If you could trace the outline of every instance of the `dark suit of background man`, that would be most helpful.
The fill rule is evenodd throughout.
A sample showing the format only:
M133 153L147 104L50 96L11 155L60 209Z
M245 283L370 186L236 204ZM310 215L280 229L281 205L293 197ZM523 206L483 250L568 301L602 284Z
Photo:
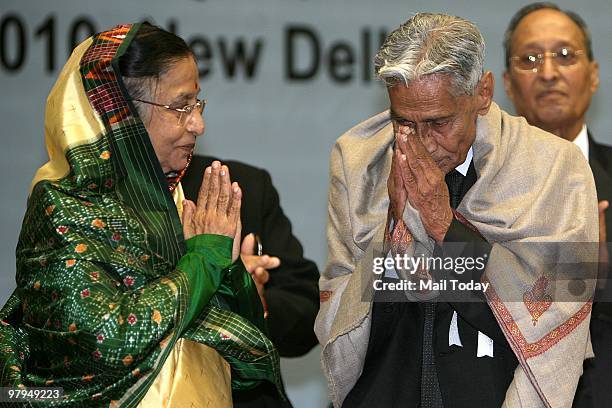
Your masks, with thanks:
M319 298L317 282L319 277L318 269L315 263L303 257L302 245L292 233L291 224L280 206L278 193L272 184L270 176L266 171L238 162L224 162L229 168L232 181L237 181L241 187L243 195L241 213L243 244L247 235L251 233L259 235L264 254L279 258L281 265L268 271L259 270L252 273L260 291L262 291L267 304L268 314L267 322L271 339L283 357L294 357L304 355L313 348L317 343L313 327L319 304ZM265 383L251 391L233 393L234 407L279 407L284 406L272 384ZM182 180L185 197L196 202L205 168L211 164L214 157L194 156L187 172ZM244 259L245 251L244 244L242 254Z
M585 117L593 95L599 86L599 66L593 55L590 34L584 21L575 13L561 10L553 3L534 3L519 10L512 19L504 37L506 70L504 80L506 92L514 104L517 114L523 116L532 124L577 144L588 159L595 180L600 212L600 241L606 243L606 237L612 237L612 216L605 217L606 201L612 200L612 148L595 142L585 123ZM612 400L612 306L608 281L605 291L602 287L596 293L590 329L596 359L585 364L585 373L578 390L575 406L606 407ZM603 262L608 262L601 270L609 272L608 250L605 246L600 256ZM606 283L601 277L600 282Z

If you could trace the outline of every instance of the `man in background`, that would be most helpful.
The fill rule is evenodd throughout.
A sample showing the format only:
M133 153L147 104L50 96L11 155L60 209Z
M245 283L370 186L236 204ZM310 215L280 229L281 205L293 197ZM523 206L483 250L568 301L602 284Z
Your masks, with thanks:
M590 329L595 356L594 362L588 360L585 364L585 373L578 390L576 402L592 399L590 406L600 407L606 405L612 398L612 319L612 305L610 299L607 279L609 268L608 250L606 246L607 237L612 235L612 217L605 217L605 211L612 196L612 148L595 142L587 127L585 117L593 96L599 86L599 66L593 55L590 32L583 19L574 12L561 10L555 4L546 2L527 5L514 15L504 36L505 62L504 84L507 95L512 100L517 114L525 117L529 123L576 144L588 160L594 176L599 204L600 240L601 244L600 259L603 266L600 270L599 287L596 292Z

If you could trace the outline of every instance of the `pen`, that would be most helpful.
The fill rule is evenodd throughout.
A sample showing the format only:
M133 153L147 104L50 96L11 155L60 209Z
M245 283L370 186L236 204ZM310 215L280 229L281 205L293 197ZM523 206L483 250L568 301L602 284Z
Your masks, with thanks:
M259 235L255 234L256 250L257 256L263 256L263 246L261 241ZM261 300L264 312L264 318L265 320L268 316L268 312L267 303L265 299L265 297L263 293L261 293Z

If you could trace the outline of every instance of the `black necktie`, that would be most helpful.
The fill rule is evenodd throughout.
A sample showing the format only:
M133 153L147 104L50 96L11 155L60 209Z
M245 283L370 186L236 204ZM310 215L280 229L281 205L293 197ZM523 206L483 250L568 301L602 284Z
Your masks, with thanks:
M436 303L432 302L423 303L424 309L424 318L422 358L421 397L421 408L443 408L443 403L439 386L435 364L433 341L433 337L435 317ZM445 180L449 190L449 198L451 207L456 208L459 204L462 197L462 191L464 176L456 170L453 170L446 175Z
M422 356L421 394L421 399L420 408L444 408L436 370L433 343L433 337L436 303L432 302L423 302L424 310L424 324L423 333Z
M450 204L453 209L456 209L460 202L462 197L462 191L464 176L456 170L453 170L445 176L445 180L449 190L449 194Z

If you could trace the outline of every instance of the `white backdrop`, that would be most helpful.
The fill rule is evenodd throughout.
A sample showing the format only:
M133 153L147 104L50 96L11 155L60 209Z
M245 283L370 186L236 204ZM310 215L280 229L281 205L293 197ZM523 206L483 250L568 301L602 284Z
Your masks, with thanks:
M45 99L74 42L84 39L91 30L100 31L118 23L139 21L145 18L174 31L192 45L198 57L204 97L210 101L206 108L206 133L198 142L197 151L229 159L236 159L268 169L280 193L281 203L307 253L323 269L326 255L325 230L329 151L335 139L348 128L387 107L385 88L373 80L372 59L384 35L417 11L445 12L468 18L480 27L487 42L487 66L494 72L497 83L495 99L503 108L512 111L501 84L503 65L502 36L511 15L527 1L455 0L451 1L281 0L157 0L57 1L2 0L0 7L0 132L3 142L0 152L1 185L0 206L0 302L4 302L14 288L15 261L14 253L26 202L29 184L34 172L46 159L43 122ZM612 103L608 93L612 88L612 27L609 23L612 7L610 0L592 0L576 5L569 1L560 1L559 5L578 11L590 26L594 40L594 52L601 65L601 85L589 113L589 126L596 139L612 144L612 115L605 115ZM318 348L305 357L282 361L284 378L295 407L321 407L327 404L324 378L318 364Z

